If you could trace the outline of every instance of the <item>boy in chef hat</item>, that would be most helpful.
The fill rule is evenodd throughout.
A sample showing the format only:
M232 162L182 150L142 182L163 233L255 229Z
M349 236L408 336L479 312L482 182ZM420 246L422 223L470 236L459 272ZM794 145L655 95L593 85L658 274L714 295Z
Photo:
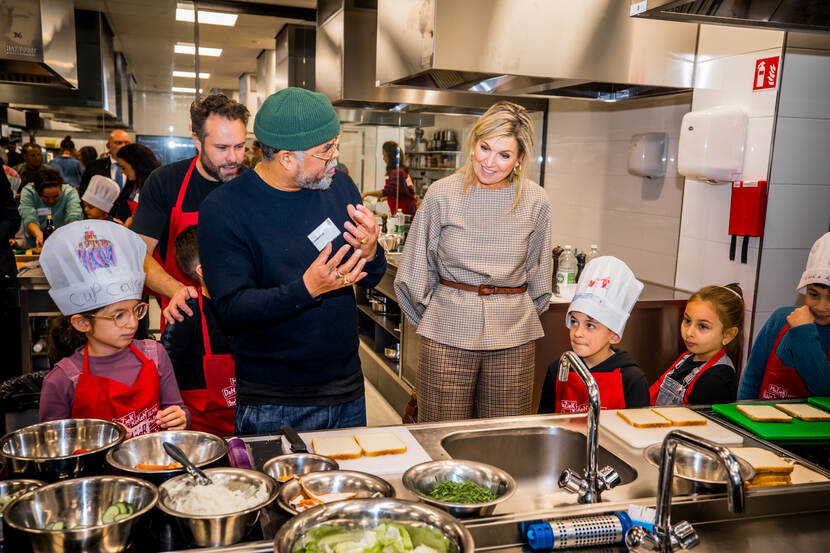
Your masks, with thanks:
M586 264L577 286L577 290L566 314L566 321L572 350L579 355L596 380L599 388L602 409L616 409L647 406L649 402L648 386L644 373L626 351L613 347L620 342L628 317L644 286L623 261L610 256L602 256ZM588 410L587 390L579 377L572 372L565 383L557 382L558 358L549 366L539 412L580 413Z
M101 220L110 219L109 214L114 204L120 193L120 189L117 183L113 180L107 177L100 175L94 175L91 179L87 188L82 197L83 207L84 213L87 219L92 219Z
M146 246L139 236L119 224L98 220L87 220L72 223L56 230L45 243L40 259L41 266L51 287L49 293L63 315L52 323L50 330L50 356L61 359L44 379L40 402L39 421L69 418L98 418L122 423L133 436L164 429L185 429L189 422L169 358L161 345L153 340L134 340L139 320L147 314L148 305L140 301L144 280L143 264Z
M772 314L758 334L741 378L737 399L773 399L830 395L830 231L819 238L811 248L805 268L796 290L805 294L805 305L797 308L790 306L781 307Z

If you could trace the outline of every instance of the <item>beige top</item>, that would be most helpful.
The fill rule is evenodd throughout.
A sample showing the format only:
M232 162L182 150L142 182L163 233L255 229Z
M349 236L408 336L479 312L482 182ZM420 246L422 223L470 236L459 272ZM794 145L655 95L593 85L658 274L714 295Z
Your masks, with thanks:
M552 287L551 209L542 188L529 181L520 204L511 212L515 197L513 185L497 190L474 187L463 193L461 174L454 174L432 184L422 205L417 211L407 238L395 281L395 291L402 311L421 335L446 345L471 350L494 350L518 346L544 336L538 315L547 310ZM520 287L527 282L528 290L521 294L496 294L488 296L440 285L439 278L474 286L485 284L503 287Z

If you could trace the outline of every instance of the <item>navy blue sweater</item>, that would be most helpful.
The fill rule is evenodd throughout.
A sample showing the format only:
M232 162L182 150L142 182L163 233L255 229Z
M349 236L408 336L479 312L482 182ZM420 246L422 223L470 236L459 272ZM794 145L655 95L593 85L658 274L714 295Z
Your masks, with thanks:
M199 252L205 280L226 331L232 336L232 349L236 358L237 400L239 404L330 405L353 400L363 395L363 378L358 355L357 311L352 287L347 287L312 298L301 277L320 253L307 236L329 217L342 234L332 241L334 252L345 243L342 232L349 217L345 206L362 202L353 180L343 173L335 172L331 187L325 191L302 190L291 192L280 191L266 184L255 171L249 171L213 191L202 203L199 212ZM387 269L383 249L378 246L378 254L363 268L368 274L361 283L370 287L378 283Z

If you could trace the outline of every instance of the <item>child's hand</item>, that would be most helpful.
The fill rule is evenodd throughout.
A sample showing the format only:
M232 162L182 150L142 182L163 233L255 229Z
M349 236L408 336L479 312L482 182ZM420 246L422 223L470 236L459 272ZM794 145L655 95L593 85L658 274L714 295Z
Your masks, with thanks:
M187 419L185 412L179 405L174 405L162 410L158 411L156 417L158 424L163 428L169 430L181 430L186 429Z
M787 321L790 327L794 327L806 324L810 324L815 322L815 318L807 305L794 309L787 317Z

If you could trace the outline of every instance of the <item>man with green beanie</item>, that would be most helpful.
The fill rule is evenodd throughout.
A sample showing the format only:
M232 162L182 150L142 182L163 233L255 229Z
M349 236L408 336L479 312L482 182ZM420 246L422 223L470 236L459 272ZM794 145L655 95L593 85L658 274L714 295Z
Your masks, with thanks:
M278 433L281 424L308 430L366 425L363 377L358 354L357 311L352 284L358 281L370 287L378 283L386 271L386 258L376 239L380 231L371 212L364 207L354 182L344 173L336 172L340 127L336 113L324 95L297 88L286 88L268 98L255 117L254 134L262 146L263 161L254 169L219 188L202 203L199 213L199 251L205 280L226 331L231 336L236 365L236 433L241 434Z

